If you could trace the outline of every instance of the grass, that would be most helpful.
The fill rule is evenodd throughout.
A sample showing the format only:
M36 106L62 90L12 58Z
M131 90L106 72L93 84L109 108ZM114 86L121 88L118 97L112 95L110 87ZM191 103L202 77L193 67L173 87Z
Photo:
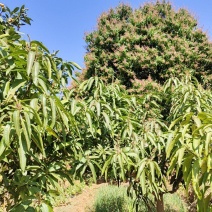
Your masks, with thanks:
M135 210L133 207L133 200L127 196L127 191L126 193L127 188L122 186L121 187L113 186L105 186L107 187L102 187L98 192L94 201L92 212L135 212ZM179 194L175 193L176 194L166 194L164 195L164 199L165 211L168 212L186 212L186 205L181 198ZM145 212L147 211L144 205L140 204L139 212L140 211ZM154 209L152 209L152 212L157 211Z
M72 185L66 182L62 184L61 183L61 187L60 194L59 195L54 197L54 201L53 206L56 207L63 205L67 205L69 202L70 197L72 197L78 194L82 193L83 188L85 187L85 183L83 182L76 181L75 183L74 181L74 185Z
M94 204L93 212L121 212L130 211L130 208L133 208L133 201L128 197L127 196L125 187L110 186L101 187L97 194L96 197Z
M168 212L185 212L187 211L186 207L186 203L183 201L178 193L175 193L173 194L168 193L164 195L165 211Z

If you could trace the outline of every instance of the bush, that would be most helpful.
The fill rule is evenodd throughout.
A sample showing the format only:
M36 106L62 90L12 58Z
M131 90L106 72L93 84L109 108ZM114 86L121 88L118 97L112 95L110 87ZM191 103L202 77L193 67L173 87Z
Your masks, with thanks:
M133 201L128 197L127 196L126 188L124 187L109 186L101 188L97 194L94 205L94 211L97 212L125 212L129 211L130 206L134 205L133 204Z

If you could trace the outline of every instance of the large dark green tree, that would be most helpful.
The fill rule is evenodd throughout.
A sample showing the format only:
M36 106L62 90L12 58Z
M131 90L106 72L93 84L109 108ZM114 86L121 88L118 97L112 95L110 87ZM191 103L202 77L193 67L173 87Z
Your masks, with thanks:
M117 80L129 88L136 82L150 77L160 83L162 83L171 76L179 76L186 72L191 72L200 81L206 84L210 82L211 78L205 75L211 75L212 57L212 45L207 36L198 25L197 21L187 10L183 9L175 10L171 4L165 1L158 1L154 3L147 3L139 8L134 10L129 5L121 5L102 14L98 20L97 29L92 32L87 34L85 39L87 43L87 52L85 58L86 67L81 77L86 78L93 76L100 76L106 82L110 83Z

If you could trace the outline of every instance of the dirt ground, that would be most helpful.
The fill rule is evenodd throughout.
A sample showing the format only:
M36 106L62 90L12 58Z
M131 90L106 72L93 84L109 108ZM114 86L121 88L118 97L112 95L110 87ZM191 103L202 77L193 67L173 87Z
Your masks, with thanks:
M83 189L82 193L69 199L69 204L67 204L67 205L54 208L54 212L91 212L92 207L94 200L94 198L99 188L108 185L108 183L102 183L100 184L94 184L91 186L87 186Z

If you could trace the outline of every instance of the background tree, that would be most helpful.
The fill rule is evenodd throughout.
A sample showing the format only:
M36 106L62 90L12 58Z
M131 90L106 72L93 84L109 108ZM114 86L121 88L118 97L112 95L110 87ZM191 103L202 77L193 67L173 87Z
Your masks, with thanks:
M87 34L85 39L87 43L87 52L85 56L86 67L81 77L87 79L92 76L98 76L108 83L117 80L128 88L132 87L134 82L150 77L160 83L164 83L165 80L172 76L179 77L186 72L190 72L200 81L207 84L211 81L211 77L212 55L212 45L207 36L198 26L197 21L188 11L184 9L174 10L172 5L164 1L158 1L154 3L147 3L139 8L134 10L129 5L121 5L102 14L98 20L97 29L92 32Z

